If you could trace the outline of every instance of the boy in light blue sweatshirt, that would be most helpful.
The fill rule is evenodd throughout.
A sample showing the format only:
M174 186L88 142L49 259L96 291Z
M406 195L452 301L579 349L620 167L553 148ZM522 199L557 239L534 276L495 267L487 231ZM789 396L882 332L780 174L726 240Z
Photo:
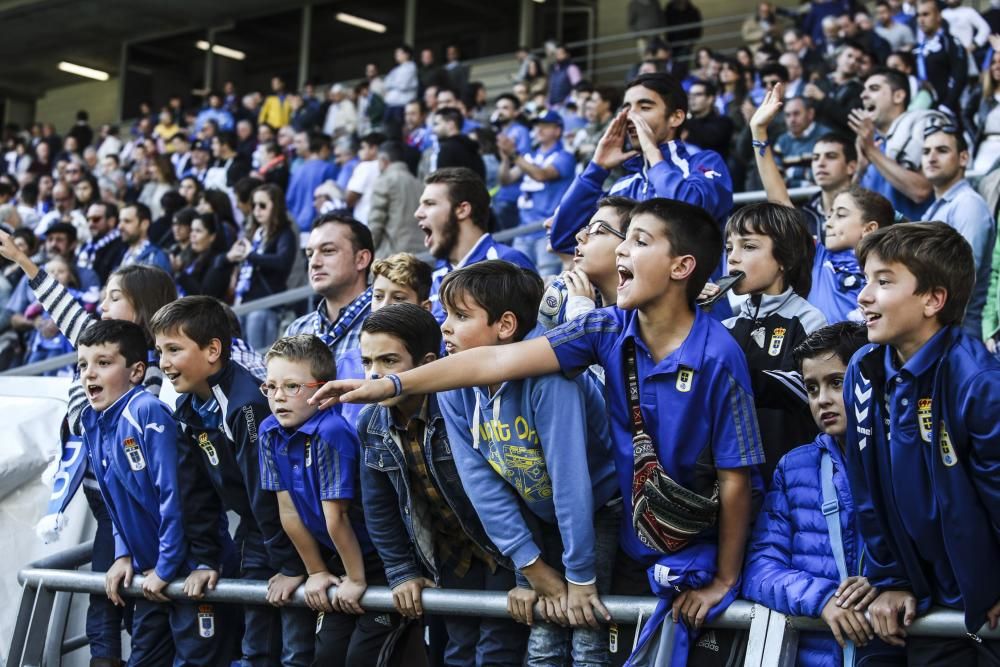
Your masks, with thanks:
M611 619L598 594L607 592L615 554L621 509L603 397L597 384L585 374L572 381L560 374L452 391L438 395L460 477L491 540L517 567L518 586L508 594L508 610L516 620L532 625L528 648L528 664L565 664L571 660L595 665L610 664L607 628L597 621ZM507 344L544 333L537 323L537 309L544 289L538 276L502 260L489 260L455 271L443 280L440 295L447 316L442 326L445 348L449 356L476 347ZM533 625L532 606L540 600L544 609L543 622Z

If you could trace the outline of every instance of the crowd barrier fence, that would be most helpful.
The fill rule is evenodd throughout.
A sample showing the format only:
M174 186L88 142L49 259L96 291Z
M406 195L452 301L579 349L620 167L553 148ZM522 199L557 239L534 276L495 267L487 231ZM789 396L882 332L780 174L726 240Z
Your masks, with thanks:
M35 667L58 666L63 655L87 645L86 636L64 637L72 594L105 594L104 574L76 570L89 562L92 543L85 543L39 560L19 571L18 580L23 586L16 622L7 657L7 664ZM749 630L749 638L744 667L792 667L795 663L799 631L829 631L825 623L818 619L788 616L754 603L738 599L708 628ZM505 593L441 589L424 589L421 602L427 614L507 618ZM209 602L266 605L266 582L224 579L204 597ZM958 637L967 636L961 612L936 609L914 622L907 631L910 636ZM604 596L603 600L615 623L626 625L641 624L654 610L658 601L655 597ZM362 599L365 608L376 611L394 611L391 590L385 587L369 587ZM170 599L184 599L183 583L179 580L168 585L164 593ZM129 597L141 597L142 575L137 575L123 593ZM976 636L1000 640L1000 630L992 631L985 626ZM294 606L306 606L301 587L290 604ZM669 620L661 631L669 638L672 629Z

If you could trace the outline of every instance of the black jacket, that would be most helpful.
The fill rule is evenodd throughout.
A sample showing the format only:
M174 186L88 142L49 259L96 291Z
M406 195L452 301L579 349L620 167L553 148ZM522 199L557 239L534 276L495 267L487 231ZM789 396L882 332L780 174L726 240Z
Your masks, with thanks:
M276 495L261 488L258 431L259 424L270 414L267 400L259 391L259 382L250 372L230 360L220 371L208 378L214 400L218 402L221 425L217 428L207 428L193 404L193 394L183 394L176 405L175 416L179 431L177 441L180 491L185 532L190 544L191 557L196 563L216 569L221 568L222 548L218 538L217 519L221 510L236 512L241 520L236 539L244 538L249 531L262 533L267 556L267 563L243 562L243 568L265 568L291 576L305 574L305 568L291 542L281 528Z
M817 430L803 391L800 402L789 400L786 391L757 395L756 390L767 386L758 376L773 371L791 373L796 367L791 351L812 332L826 324L824 316L790 288L780 295L754 295L741 304L740 314L724 322L745 353L755 389L755 404L766 460L760 470L769 488L775 467L782 456L798 445L809 442L816 436Z

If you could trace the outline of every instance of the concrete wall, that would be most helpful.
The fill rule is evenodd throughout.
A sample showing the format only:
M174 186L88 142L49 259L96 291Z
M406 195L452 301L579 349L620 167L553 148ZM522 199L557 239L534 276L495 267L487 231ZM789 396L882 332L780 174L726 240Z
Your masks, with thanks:
M90 116L90 125L95 128L103 123L119 122L119 79L115 77L105 82L89 81L51 89L35 103L35 120L43 122L53 122L59 133L64 133L74 124L76 111L83 109L88 111Z

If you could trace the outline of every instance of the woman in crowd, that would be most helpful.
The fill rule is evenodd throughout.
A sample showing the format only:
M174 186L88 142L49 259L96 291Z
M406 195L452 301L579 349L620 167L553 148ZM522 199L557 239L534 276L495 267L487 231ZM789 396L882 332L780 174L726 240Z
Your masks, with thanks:
M252 197L252 218L254 226L251 234L249 224L246 236L233 244L226 256L230 263L240 265L233 302L237 304L253 300L284 291L298 248L298 237L286 208L284 191L272 184L265 184L255 190ZM246 314L241 320L245 341L256 350L272 345L278 334L279 312L274 309L259 309Z
M978 105L970 104L968 108L976 110L970 127L974 131L976 152L975 159L972 169L977 172L988 172L1000 158L1000 50L993 48L990 60L981 75L981 86L978 97Z
M189 248L192 259L184 268L174 274L180 292L184 295L206 295L229 301L228 296L233 266L226 261L226 252L220 225L212 213L198 213L189 208L184 210L194 212L189 229Z
M176 177L173 165L168 155L158 154L150 160L148 175L149 179L144 185L138 197L138 201L148 206L155 221L163 215L161 199L164 194L176 188Z

